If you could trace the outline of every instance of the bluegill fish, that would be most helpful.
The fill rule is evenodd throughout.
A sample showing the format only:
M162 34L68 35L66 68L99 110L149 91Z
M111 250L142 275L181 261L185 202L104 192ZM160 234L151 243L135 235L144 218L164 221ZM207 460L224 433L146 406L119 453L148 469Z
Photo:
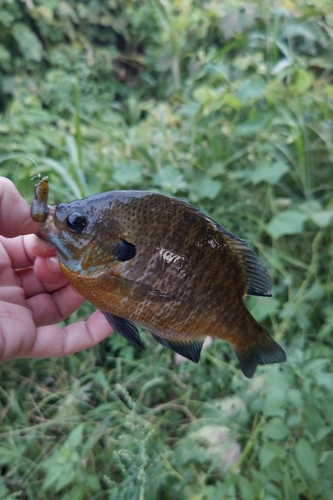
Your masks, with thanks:
M102 311L113 328L135 346L143 347L136 324L147 329L158 342L193 361L198 363L203 342L208 335L227 341L236 353L241 369L246 377L252 377L258 364L279 363L287 360L284 351L252 316L243 302L243 295L271 296L269 275L262 263L245 241L234 235L196 208L183 201L160 194L146 191L111 191L55 206L48 206L45 197L46 178L42 178L37 185L32 206L32 218L41 222L38 236L55 248L64 275L85 298Z

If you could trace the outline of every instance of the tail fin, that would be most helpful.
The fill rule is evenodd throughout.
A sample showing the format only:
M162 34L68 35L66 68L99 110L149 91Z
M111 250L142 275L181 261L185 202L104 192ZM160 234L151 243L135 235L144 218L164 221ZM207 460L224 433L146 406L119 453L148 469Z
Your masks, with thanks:
M264 338L258 343L244 350L234 350L239 360L240 367L245 376L249 378L252 378L258 364L263 364L278 363L286 361L286 355L283 349L267 334L266 334Z

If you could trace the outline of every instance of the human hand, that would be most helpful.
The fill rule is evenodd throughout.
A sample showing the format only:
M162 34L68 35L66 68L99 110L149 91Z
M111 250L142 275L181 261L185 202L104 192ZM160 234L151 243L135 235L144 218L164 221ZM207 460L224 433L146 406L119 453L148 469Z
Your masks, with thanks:
M54 250L34 235L38 230L39 225L31 220L30 207L20 195L13 183L6 178L0 177L0 362L16 358L61 357L87 348L105 339L112 330L101 311L95 311L87 321L80 321L62 328L55 325L67 317L83 303L84 299L68 282L61 272Z

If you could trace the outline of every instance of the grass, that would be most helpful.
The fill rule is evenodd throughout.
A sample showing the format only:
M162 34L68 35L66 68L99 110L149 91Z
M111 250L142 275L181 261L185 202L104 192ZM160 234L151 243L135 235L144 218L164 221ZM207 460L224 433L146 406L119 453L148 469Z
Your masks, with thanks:
M232 232L250 241L268 268L273 281L273 298L247 298L248 308L285 348L289 360L282 366L260 367L252 381L244 378L228 345L218 341L202 354L200 364L175 364L172 353L145 337L146 351L137 350L115 334L98 346L61 360L16 360L1 365L0 410L0 498L78 500L83 499L190 500L300 500L333 498L333 451L332 260L333 183L332 166L332 8L329 3L275 3L256 0L250 3L185 1L175 2L114 2L112 7L98 1L93 13L92 6L68 1L71 11L61 11L59 2L42 2L27 12L25 5L5 4L0 49L2 77L0 131L7 140L0 142L0 174L11 177L28 201L34 196L30 179L38 171L27 155L35 160L41 173L50 175L51 200L67 201L110 189L150 189L183 198L195 204ZM15 22L26 23L21 36L42 40L25 52L17 40ZM69 321L87 317L94 309L86 303ZM221 436L221 445L213 446L217 435Z

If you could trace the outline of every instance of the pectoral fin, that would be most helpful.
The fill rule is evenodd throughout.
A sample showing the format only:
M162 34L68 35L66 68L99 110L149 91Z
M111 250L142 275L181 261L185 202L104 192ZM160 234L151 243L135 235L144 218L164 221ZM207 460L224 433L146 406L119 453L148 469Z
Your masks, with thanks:
M172 294L153 288L148 285L125 279L110 273L107 279L104 283L103 287L105 291L129 299L140 302L144 301L161 302L166 302L177 299Z
M133 345L137 347L144 348L140 337L139 332L136 326L128 320L119 317L103 311L103 313L109 323L115 331L121 335Z
M204 339L197 340L177 341L173 341L162 338L152 334L153 337L162 345L185 357L194 362L198 363Z

